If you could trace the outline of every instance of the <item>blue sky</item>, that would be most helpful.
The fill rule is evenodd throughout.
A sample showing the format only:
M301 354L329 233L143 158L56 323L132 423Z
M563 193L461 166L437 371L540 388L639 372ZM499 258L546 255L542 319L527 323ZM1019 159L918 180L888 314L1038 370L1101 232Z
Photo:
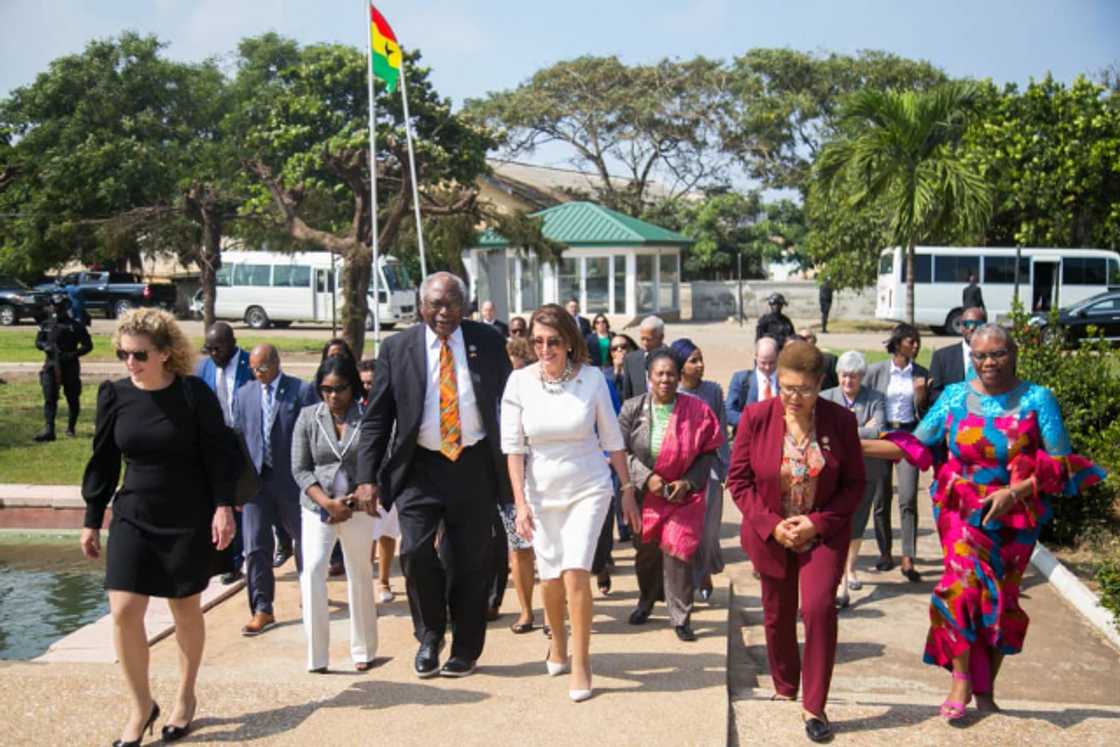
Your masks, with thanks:
M632 63L700 54L724 59L756 46L840 52L880 49L930 61L954 75L1024 83L1049 71L1063 82L1120 62L1120 0L945 0L914 2L882 0L645 0L570 0L558 3L535 0L380 0L378 6L390 21L404 47L422 50L438 91L456 101L516 85L544 65L582 54L615 54ZM332 41L365 46L364 0L0 0L0 97L29 82L55 57L80 51L90 39L115 35L128 29L154 34L169 43L168 56L189 61L232 52L239 38L272 30L305 43Z

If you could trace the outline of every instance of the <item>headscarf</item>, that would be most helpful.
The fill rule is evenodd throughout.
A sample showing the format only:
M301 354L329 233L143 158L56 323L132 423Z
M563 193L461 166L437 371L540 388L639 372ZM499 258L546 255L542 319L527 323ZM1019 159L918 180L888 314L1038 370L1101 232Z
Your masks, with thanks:
M673 342L669 349L670 353L676 362L678 368L678 372L683 373L683 368L686 362L692 354L699 347L687 338L682 338Z

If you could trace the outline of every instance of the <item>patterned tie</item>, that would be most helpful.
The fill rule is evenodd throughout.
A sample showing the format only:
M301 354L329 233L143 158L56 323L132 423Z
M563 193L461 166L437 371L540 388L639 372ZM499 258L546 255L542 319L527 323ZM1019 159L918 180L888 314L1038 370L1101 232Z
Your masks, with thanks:
M453 355L446 339L441 341L439 364L440 430L440 452L451 461L456 461L462 450L462 443L457 391L457 382Z
M263 460L264 466L272 467L272 457L270 449L270 434L272 422L273 398L273 384L270 383L265 386L265 396L263 400L262 411L262 428Z
M762 394L760 401L767 401L773 397L773 393L769 375L764 380L764 384Z

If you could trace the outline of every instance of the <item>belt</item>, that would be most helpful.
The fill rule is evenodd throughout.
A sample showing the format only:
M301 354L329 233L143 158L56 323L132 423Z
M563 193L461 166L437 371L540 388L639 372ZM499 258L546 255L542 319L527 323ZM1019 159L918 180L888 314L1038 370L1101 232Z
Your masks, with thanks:
M918 421L899 422L901 421L887 421L887 426L892 430L912 430L916 425Z

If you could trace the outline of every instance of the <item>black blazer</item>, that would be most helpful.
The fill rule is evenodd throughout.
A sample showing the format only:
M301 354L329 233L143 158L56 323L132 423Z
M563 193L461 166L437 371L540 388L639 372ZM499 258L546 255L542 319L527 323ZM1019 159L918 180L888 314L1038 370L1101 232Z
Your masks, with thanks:
M579 328L581 337L586 338L593 331L590 323L588 319L578 314L575 319Z
M508 338L509 336L509 329L507 324L499 319L495 319L492 323L482 322L481 323L494 327L503 337Z
M648 354L640 349L627 353L624 359L623 368L623 386L622 397L623 401L642 394L646 394L648 377L646 366L647 357L658 349Z
M416 450L427 388L427 365L424 324L418 324L389 338L382 344L369 403L362 420L359 446L357 484L376 483L382 489L381 502L388 509L403 487ZM493 462L498 490L497 503L511 503L513 498L505 456L501 453L498 408L511 368L502 336L490 326L465 319L461 324L473 388Z
M933 353L929 370L930 405L932 405L948 385L965 380L965 369L961 344L957 344L940 348Z

